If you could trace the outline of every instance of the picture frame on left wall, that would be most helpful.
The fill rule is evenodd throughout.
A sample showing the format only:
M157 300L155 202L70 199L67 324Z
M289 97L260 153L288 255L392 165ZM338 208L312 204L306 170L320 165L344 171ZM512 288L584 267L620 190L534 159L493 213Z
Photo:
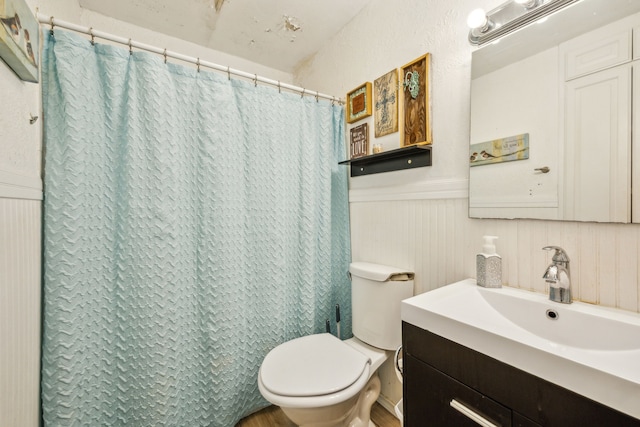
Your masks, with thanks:
M372 116L372 86L370 82L367 82L346 94L346 119L347 123L353 123L367 117Z
M21 79L28 82L38 83L38 78L39 28L38 22L24 0L0 0L0 57L16 74Z

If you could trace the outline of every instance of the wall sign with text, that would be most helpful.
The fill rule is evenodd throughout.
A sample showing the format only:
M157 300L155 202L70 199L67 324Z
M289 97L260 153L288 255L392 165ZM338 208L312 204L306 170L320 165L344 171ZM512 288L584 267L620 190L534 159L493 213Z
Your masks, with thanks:
M368 123L361 124L350 129L350 158L353 159L363 157L368 154L369 136Z

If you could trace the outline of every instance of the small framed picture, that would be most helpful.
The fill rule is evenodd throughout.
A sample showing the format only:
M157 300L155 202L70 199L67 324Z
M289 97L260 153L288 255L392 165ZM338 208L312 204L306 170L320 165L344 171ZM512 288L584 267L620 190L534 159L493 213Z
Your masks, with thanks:
M360 124L362 125L355 126L350 129L350 158L354 159L366 156L368 154L369 140L369 132L367 123Z
M394 69L374 81L374 97L375 103L374 112L375 138L379 137L399 131L398 130L398 70Z
M402 115L401 147L416 145L432 144L432 133L431 129L429 81L430 54L428 53L401 67L400 79Z
M371 116L372 112L372 86L370 82L366 82L366 83L347 93L346 100L346 119L347 123L352 123L360 120L366 117Z
M0 57L22 80L30 82L38 82L38 60L40 27L38 23L24 0L0 0Z

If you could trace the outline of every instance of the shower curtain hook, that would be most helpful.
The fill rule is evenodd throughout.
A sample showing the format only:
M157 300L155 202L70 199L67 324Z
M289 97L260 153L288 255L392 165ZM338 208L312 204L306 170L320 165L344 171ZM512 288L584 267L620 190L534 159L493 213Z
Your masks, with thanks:
M130 55L132 55L132 39L130 38L128 42L129 50Z
M316 91L316 95L315 96L316 102L319 102L319 93L320 92Z
M196 64L197 66L197 71L199 74L200 70L200 58L197 58Z
M91 41L90 42L93 47L95 45L95 41L93 32L93 28L91 26L89 29L89 33L91 37Z
M54 34L54 18L52 15L50 18L50 24L51 26L50 31L50 35L53 36Z
M278 88L280 94L281 92L281 83L282 82L278 81Z
M167 49L165 47L163 54L164 58L164 62L166 65L167 61Z
M232 80L231 79L230 75L231 77L230 68L230 67L228 66L227 68L228 80Z
M301 98L303 98L306 90L304 87L301 93Z
M334 106L335 106L335 96L332 96L331 105Z
M253 78L254 86L255 87L257 87L257 74L254 74L254 80Z

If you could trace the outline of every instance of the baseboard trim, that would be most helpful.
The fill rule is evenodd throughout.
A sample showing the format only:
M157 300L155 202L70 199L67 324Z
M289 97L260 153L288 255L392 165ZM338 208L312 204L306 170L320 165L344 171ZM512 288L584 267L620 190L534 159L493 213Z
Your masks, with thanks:
M395 410L395 403L394 403L389 400L384 396L380 394L376 402L380 404L380 406L381 406L395 417L396 417Z
M0 170L0 197L5 198L18 199L41 200L43 199L43 187L41 177L19 175L11 172Z

